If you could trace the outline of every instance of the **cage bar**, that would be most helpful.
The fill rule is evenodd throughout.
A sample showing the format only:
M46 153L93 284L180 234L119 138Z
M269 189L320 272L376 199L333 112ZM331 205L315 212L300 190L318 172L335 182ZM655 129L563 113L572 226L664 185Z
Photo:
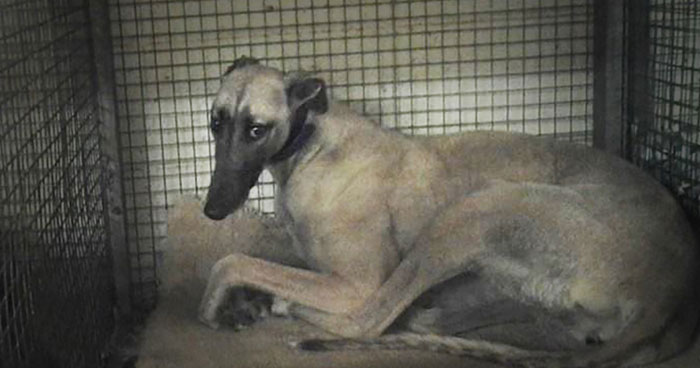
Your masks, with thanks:
M595 9L594 62L594 97L594 128L593 143L595 147L615 155L622 155L623 125L625 72L624 67L625 39L624 35L625 21L625 1L616 1L596 0L594 4Z
M114 81L114 65L112 51L111 28L109 24L109 9L106 1L88 3L91 22L93 57L95 69L96 94L95 98L98 123L100 128L101 163L103 172L102 191L107 235L113 262L115 290L119 316L126 318L131 314L130 275L129 267L128 248L126 241L126 229L124 215L124 201L121 170L121 158L118 121L116 114L116 97Z

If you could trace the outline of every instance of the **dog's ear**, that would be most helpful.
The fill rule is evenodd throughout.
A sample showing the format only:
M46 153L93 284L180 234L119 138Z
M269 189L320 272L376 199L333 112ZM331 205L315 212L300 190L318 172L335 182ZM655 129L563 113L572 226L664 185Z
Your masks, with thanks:
M287 101L291 114L289 122L289 134L287 140L282 148L270 158L270 162L277 162L288 158L300 149L311 136L317 127L309 120L309 112L312 111L316 114L324 114L328 109L328 99L326 95L325 83L322 79L303 76L297 72L286 76L285 78Z
M326 89L325 82L319 78L306 78L304 79L299 79L292 82L287 89L287 95L289 106L292 111L296 111L302 108L308 111L313 111L318 114L324 114L328 109L328 99L326 93Z
M256 58L246 56L242 56L234 61L232 65L229 66L223 75L225 76L229 74L235 70L236 69L246 66L259 64L259 60L255 59Z

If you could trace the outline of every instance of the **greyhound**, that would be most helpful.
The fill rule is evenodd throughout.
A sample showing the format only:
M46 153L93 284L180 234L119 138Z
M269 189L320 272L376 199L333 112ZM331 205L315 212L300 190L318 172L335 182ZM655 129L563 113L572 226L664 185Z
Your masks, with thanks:
M684 213L666 189L630 163L584 146L519 134L492 132L475 132L435 137L408 136L383 128L329 98L324 80L299 74L286 75L251 58L240 58L225 73L211 111L211 128L215 141L215 168L204 211L210 219L220 220L241 206L264 167L270 170L278 186L275 201L276 215L285 225L303 267L295 267L241 254L228 255L213 266L199 311L199 320L217 329L217 311L231 288L252 288L290 301L289 313L340 337L336 340L305 340L298 345L306 350L360 349L423 349L470 356L515 366L547 367L630 366L658 361L676 354L690 344L698 316L695 288L697 263L696 238ZM379 336L397 325L404 330Z

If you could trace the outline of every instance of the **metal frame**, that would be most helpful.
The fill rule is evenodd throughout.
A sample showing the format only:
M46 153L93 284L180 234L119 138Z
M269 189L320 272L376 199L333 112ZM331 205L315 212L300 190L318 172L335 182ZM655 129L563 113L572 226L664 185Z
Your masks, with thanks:
M594 93L593 116L593 146L615 155L622 155L624 108L624 89L625 73L624 62L625 54L624 29L625 1L595 0L594 5L594 80L593 85Z
M627 77L627 93L626 120L624 150L624 157L629 160L638 163L641 156L641 148L653 119L650 94L649 63L650 44L649 35L649 0L635 0L633 6L628 6L627 33L627 60L628 64Z
M100 142L102 150L103 177L103 199L108 240L112 255L116 298L120 317L126 317L130 315L132 306L131 299L128 246L126 238L125 203L123 191L119 131L119 124L116 113L116 99L112 42L108 1L88 1L91 24L93 55L94 59L97 96L96 95L97 112L100 125Z
M629 160L647 171L667 187L678 199L692 218L700 219L700 111L697 107L700 88L698 81L700 74L700 49L698 45L700 30L700 6L694 0L653 0L615 1L595 0L594 146Z

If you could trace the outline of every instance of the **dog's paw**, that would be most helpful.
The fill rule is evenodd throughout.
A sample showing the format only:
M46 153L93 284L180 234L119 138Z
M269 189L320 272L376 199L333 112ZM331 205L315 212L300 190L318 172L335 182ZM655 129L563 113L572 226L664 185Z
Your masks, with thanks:
M236 330L244 329L253 324L269 316L272 303L272 295L246 287L236 287L229 290L227 299L219 308L217 314L217 320L223 324L232 327Z

